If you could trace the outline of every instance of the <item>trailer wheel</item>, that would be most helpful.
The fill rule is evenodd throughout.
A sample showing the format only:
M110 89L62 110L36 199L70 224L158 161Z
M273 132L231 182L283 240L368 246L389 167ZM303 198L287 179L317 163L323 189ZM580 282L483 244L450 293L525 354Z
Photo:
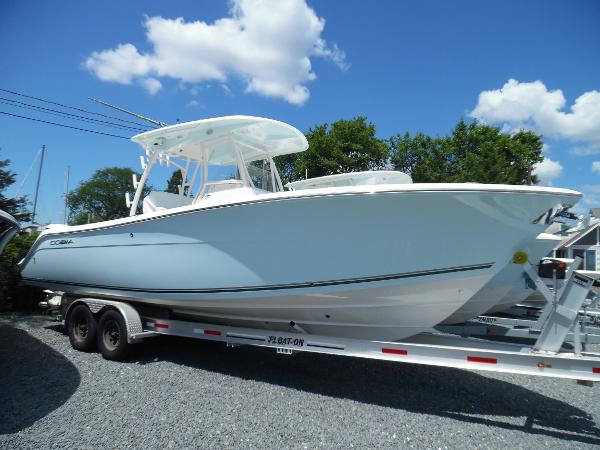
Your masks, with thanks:
M95 317L86 305L81 304L75 306L68 316L66 326L70 342L73 348L80 351L91 351L95 349L96 343L97 323Z
M97 339L98 347L104 358L110 360L121 360L125 359L130 350L131 345L127 341L127 328L123 316L118 311L110 309L104 312L100 319L98 327Z

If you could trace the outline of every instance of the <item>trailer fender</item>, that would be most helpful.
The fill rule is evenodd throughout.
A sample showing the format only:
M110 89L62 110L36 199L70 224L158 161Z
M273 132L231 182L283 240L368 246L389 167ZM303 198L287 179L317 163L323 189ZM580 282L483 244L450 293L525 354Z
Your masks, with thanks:
M141 319L137 311L130 305L126 303L115 301L101 299L87 298L79 298L69 304L65 313L65 324L68 320L69 313L76 304L85 304L93 314L99 316L102 311L108 309L113 309L118 311L124 318L127 330L127 339L128 343L136 343L140 342L142 337L146 337L148 333L144 333Z

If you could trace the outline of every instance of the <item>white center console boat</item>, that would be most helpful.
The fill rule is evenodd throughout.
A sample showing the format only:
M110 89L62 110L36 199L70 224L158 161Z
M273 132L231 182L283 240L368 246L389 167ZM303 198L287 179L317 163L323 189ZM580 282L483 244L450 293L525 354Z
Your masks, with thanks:
M402 339L432 328L457 311L510 262L514 252L526 249L556 213L575 204L582 195L572 190L545 187L470 184L413 184L407 175L395 172L335 176L292 183L286 192L272 158L308 149L305 135L289 125L264 118L233 116L185 123L151 131L132 138L145 149L144 172L131 201L131 217L80 226L52 226L42 233L21 265L24 282L63 292L73 298L86 296L117 300L161 313L165 318L183 318L217 324L344 337L387 340ZM160 164L182 169L183 181L177 194L154 192L141 199L150 171Z

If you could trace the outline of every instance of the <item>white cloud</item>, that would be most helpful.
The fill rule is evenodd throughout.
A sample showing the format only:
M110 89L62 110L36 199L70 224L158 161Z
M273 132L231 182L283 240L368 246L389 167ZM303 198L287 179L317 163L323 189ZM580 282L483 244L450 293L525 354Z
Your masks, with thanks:
M227 96L233 96L233 93L227 84L223 83L222 82L219 86Z
M573 148L569 151L569 153L575 156L586 156L595 155L600 153L600 145L591 145L587 146L577 146Z
M113 50L106 50L98 52L94 52L84 63L85 67L95 73L98 78L104 81L109 81L124 84L130 84L134 78L146 75L150 71L151 63L149 57L140 55L134 45L129 44L120 44Z
M319 56L330 58L342 71L346 71L350 68L350 64L346 60L346 55L344 51L340 49L335 42L329 49L324 40L319 40L318 46L315 49L314 53Z
M551 186L554 180L561 176L563 169L562 165L557 161L552 160L546 157L541 162L537 163L534 167L533 173L537 176L541 185Z
M600 174L600 161L595 161L593 162L592 163L592 172L596 172L596 173Z
M146 88L148 92L152 95L156 94L162 87L162 83L158 80L157 79L152 77L148 77L148 78L141 79L140 82L144 88Z
M590 208L596 208L600 207L600 185L585 184L576 190L580 191L583 195L583 196L579 203L571 210L577 214L587 214Z
M193 99L186 103L185 107L188 108L201 109L205 109L205 106L201 104L198 100Z
M303 0L234 0L228 17L219 19L210 24L202 21L186 22L183 18L171 19L160 17L146 18L145 25L147 38L153 48L149 53L143 53L130 43L118 45L115 49L93 52L82 64L100 79L104 81L126 84L139 80L148 87L148 83L152 83L152 89L156 89L157 83L147 81L159 77L171 77L186 83L200 83L210 81L225 83L229 77L237 77L245 83L246 91L282 99L299 106L308 100L310 93L305 84L316 78L311 65L311 57L321 57L331 60L343 70L348 68L344 52L335 45L329 45L321 36L326 22Z
M528 128L540 132L546 136L562 139L566 139L587 144L588 152L596 149L600 154L600 92L596 91L586 92L579 96L566 112L561 110L566 106L566 100L561 90L549 91L542 81L526 82L522 83L511 78L502 88L496 90L484 91L480 93L478 103L470 115L487 122L500 123L514 130L520 128Z

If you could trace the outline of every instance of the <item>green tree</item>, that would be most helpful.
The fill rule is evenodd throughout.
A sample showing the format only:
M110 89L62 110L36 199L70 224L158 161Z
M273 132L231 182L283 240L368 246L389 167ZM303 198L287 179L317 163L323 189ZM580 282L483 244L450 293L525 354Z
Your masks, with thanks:
M366 117L361 116L348 120L339 120L331 124L325 124L314 126L306 134L309 145L308 150L301 153L277 157L276 162L284 181L292 181L305 178L306 173L310 178L341 173L380 169L385 167L389 158L389 150L385 141L376 137L376 128L374 124L367 121Z
M395 170L398 170L410 174L414 181L428 183L448 181L452 177L453 171L453 158L449 153L449 149L445 138L441 138L437 137L433 138L422 133L418 133L413 138L407 131L405 134L393 136L388 140L391 154L391 162Z
M538 181L532 173L533 166L544 158L541 155L542 143L541 136L529 131L520 131L512 135L502 132L499 128L480 123L476 121L468 122L460 120L450 136L432 138L421 133L412 136L408 133L394 136L388 141L391 153L391 162L394 168L410 174L415 182L471 182L513 184L532 184Z
M18 262L23 259L37 238L37 234L25 234L15 236L7 245L0 256L0 310L13 309L23 310L27 312L32 312L38 303L43 297L41 289L34 287L26 286L22 286L20 282L21 278Z
M135 172L131 168L115 167L110 167L101 170L97 170L89 180L80 183L78 187L67 196L67 204L70 211L70 223L75 225L80 224L110 220L128 216L130 211L125 202L125 193L130 192L133 198L133 185L132 176ZM146 185L142 194L142 198L152 190L151 186Z
M6 246L0 256L0 310L16 307L30 312L41 299L41 289L20 286L20 272L17 264L25 255L38 235L16 235ZM30 213L27 209L27 197L7 198L4 194L5 190L15 182L15 174L9 170L10 160L0 160L0 208L22 222L30 221Z
M537 184L539 181L538 177L533 174L533 169L536 164L543 161L542 151L543 145L542 136L527 130L521 130L511 136L513 143L512 161L514 161L514 169L517 177L526 182L518 184Z
M27 197L7 198L5 194L6 189L15 183L15 173L14 173L7 169L10 164L10 160L6 159L7 160L0 160L0 209L1 209L10 214L16 219L22 222L29 221L31 216L27 208Z
M165 192L167 192L175 194L179 194L179 191L178 186L182 184L182 175L181 170L178 169L173 172L171 176L167 182L167 186L165 190Z

